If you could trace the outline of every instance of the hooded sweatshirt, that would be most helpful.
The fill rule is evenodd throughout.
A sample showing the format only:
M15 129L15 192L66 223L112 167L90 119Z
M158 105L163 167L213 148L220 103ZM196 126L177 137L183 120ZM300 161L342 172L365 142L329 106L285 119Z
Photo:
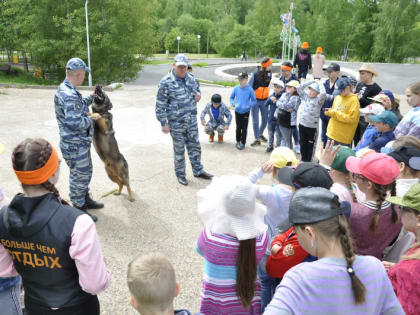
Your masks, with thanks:
M25 305L34 304L49 308L60 308L80 305L105 289L109 284L110 271L106 268L96 232L95 225L88 215L77 209L61 204L54 194L49 193L36 197L25 197L19 194L15 196L8 207L3 208L0 214L0 255L1 269L0 276L5 276L3 271L8 270L13 274L13 265L22 277L25 291ZM12 262L8 253L14 258Z

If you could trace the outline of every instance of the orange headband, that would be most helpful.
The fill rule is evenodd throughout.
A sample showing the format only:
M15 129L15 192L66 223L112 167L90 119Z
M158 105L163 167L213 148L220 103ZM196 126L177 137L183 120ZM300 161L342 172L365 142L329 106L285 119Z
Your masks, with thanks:
M267 62L263 63L261 63L261 66L265 68L272 64L272 60L270 58Z
M281 70L287 71L291 71L292 69L292 67L288 66L286 66L282 65L281 68Z
M20 171L14 170L17 177L22 184L29 185L39 185L47 181L55 172L59 166L59 162L58 155L55 149L51 145L52 149L51 155L48 160L44 166L36 170L24 171Z

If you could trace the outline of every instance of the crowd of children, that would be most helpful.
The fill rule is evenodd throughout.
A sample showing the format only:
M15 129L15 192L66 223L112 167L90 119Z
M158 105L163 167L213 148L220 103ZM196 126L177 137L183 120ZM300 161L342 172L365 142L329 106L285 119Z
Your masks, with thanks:
M264 138L264 121L268 122L268 160L248 176L226 175L214 178L211 184L197 193L197 214L203 225L194 248L205 261L199 314L418 314L420 307L420 138L420 82L412 84L406 90L407 100L412 109L402 117L395 97L391 91L381 89L372 79L378 75L372 65L366 64L359 69L361 82L356 84L352 78L339 75L340 68L336 63L327 67L329 79L324 84L317 80L301 83L292 72L292 63L282 63L280 78L271 77L271 59L264 58L261 73L252 75L254 82L249 86L247 73L238 74L239 85L231 92L230 103L235 112L236 132L236 149L245 149L250 112L257 106L253 116L263 115L262 124L256 123L253 146L260 145ZM108 287L110 279L92 218L63 201L55 185L59 178L60 161L55 148L45 139L26 139L15 148L12 155L13 169L24 190L10 201L0 192L0 298L3 314L20 314L21 310L16 300L21 281L25 291L25 314L100 314L100 307L97 295ZM188 310L174 310L174 299L181 292L171 263L162 253L136 257L128 266L127 281L131 296L130 303L142 315L191 314ZM214 94L199 117L211 142L224 143L224 134L231 125L232 115L219 94ZM324 133L317 163L312 161L316 150L320 120ZM258 184L264 174L270 174L272 185ZM305 78L309 64L298 73ZM268 93L269 80L273 86L273 94Z

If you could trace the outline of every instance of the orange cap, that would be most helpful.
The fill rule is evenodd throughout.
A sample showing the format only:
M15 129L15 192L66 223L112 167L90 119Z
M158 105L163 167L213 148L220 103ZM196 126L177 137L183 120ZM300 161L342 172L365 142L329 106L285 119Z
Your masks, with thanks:
M316 52L318 52L322 53L323 52L323 48L321 47L317 47Z
M305 49L309 48L309 43L307 42L303 42L301 46L301 48L304 48Z

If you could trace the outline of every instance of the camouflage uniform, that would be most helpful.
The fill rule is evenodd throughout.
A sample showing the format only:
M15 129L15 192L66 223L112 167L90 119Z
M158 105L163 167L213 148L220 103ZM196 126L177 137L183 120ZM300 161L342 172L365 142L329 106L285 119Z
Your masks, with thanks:
M187 149L194 175L197 176L203 173L203 167L201 163L201 147L199 141L197 119L197 105L194 99L195 94L200 91L199 84L189 72L184 79L177 78L172 70L169 74L162 78L159 84L156 102L156 116L162 127L169 124L170 132L173 142L175 173L178 178L185 177L185 146Z
M89 190L89 185L92 175L92 164L90 150L93 134L93 122L91 118L86 115L89 111L88 106L93 102L93 96L84 98L66 78L60 85L57 90L54 99L56 116L59 128L60 138L60 148L63 156L70 170L70 199L73 204L81 208L85 203L85 197Z

